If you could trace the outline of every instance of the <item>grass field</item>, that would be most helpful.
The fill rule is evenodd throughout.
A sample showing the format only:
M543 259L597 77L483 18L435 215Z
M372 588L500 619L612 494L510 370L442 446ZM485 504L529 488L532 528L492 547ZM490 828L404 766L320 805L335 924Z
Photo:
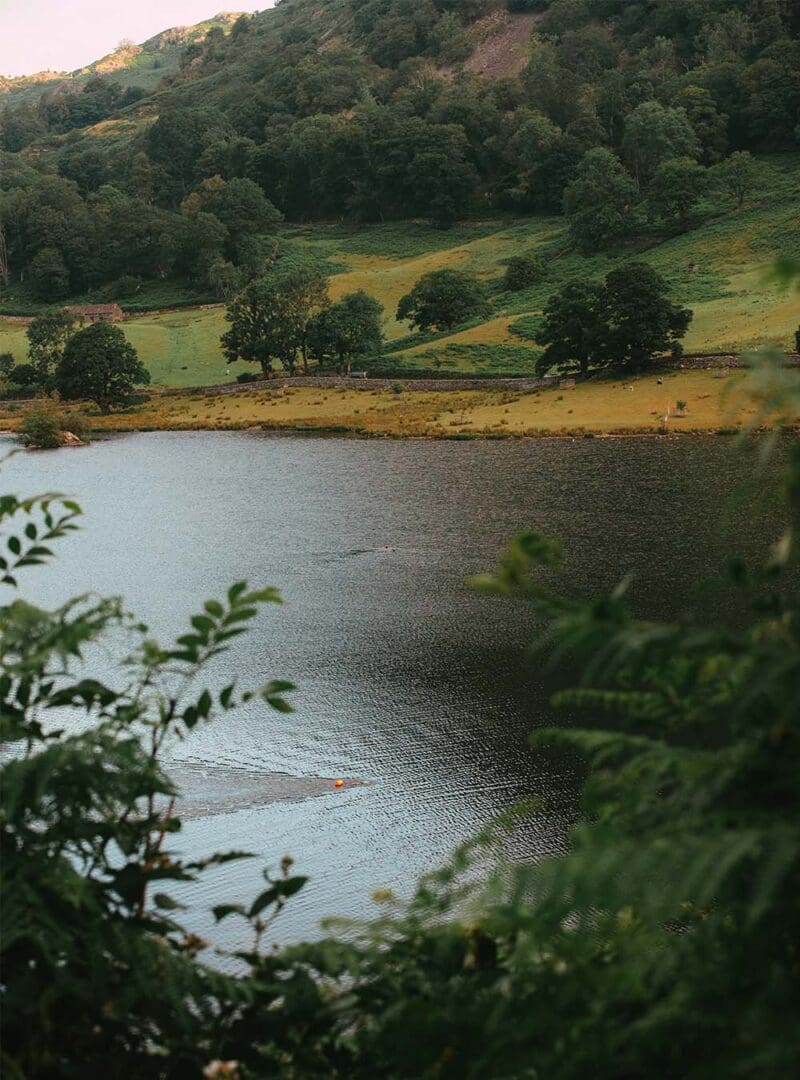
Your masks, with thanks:
M671 433L730 429L754 418L756 406L739 392L746 377L742 372L684 370L660 376L648 375L626 380L593 380L566 391L553 388L524 393L495 389L463 391L405 391L303 387L242 390L227 395L155 395L147 402L107 416L91 414L92 423L99 431L204 429L211 430L254 428L334 431L376 436L479 437L655 433L663 430L663 418L681 399L687 405L684 417L671 417L666 428ZM0 429L14 429L23 408L12 405L0 408Z
M770 264L779 253L800 256L800 155L784 155L763 161L763 184L757 198L740 210L706 205L704 221L693 230L637 250L632 248L585 257L576 254L566 242L563 219L537 217L466 224L443 231L415 222L363 227L328 226L286 227L285 239L329 261L340 271L331 278L331 298L363 288L384 304L384 329L389 349L380 362L398 371L435 370L445 373L529 374L538 349L531 340L537 318L549 296L562 282L576 276L600 278L611 268L633 257L645 259L669 280L676 298L694 310L694 318L684 345L689 354L743 351L767 345L788 349L800 320L799 295L779 292L767 277ZM228 378L218 339L226 327L222 307L131 317L123 326L157 385L198 386L222 382ZM450 266L476 274L485 284L494 308L487 321L428 339L410 334L408 326L394 319L397 301L425 272ZM511 255L534 250L545 259L546 277L532 289L512 294L501 291L504 263ZM11 350L21 363L25 353L24 325L0 321L0 352Z

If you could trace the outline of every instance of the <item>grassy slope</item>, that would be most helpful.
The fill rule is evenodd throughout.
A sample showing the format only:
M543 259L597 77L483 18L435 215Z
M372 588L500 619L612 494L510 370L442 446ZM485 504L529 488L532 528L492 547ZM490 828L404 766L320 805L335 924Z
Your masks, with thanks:
M362 287L384 303L386 339L404 347L390 354L393 363L406 368L438 368L445 374L479 371L529 371L534 347L525 337L547 298L560 282L577 275L599 276L636 253L667 276L678 298L694 310L694 319L685 343L688 352L738 351L770 343L788 349L800 319L798 295L778 292L764 277L771 262L778 253L800 254L800 157L786 154L765 163L765 183L760 197L741 211L730 209L690 232L658 243L641 253L626 251L582 257L566 248L562 219L534 218L467 224L443 232L417 222L357 228L318 226L286 229L286 235L342 267L330 283L333 298ZM226 326L222 308L131 318L124 326L157 385L191 386L226 381L226 371L217 340ZM426 344L408 336L408 328L393 319L397 301L424 272L440 267L456 267L479 275L494 294L495 311L489 320ZM499 292L504 259L528 248L541 251L548 266L547 278L537 287L519 295ZM0 352L11 350L21 362L25 352L24 325L0 321Z

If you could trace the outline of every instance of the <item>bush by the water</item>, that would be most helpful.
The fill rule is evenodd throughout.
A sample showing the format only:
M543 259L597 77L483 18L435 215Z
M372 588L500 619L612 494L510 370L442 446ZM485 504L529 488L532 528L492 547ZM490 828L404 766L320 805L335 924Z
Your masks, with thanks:
M87 418L78 412L68 412L58 407L57 403L44 399L24 410L18 430L18 436L23 445L35 449L53 449L63 445L71 434L83 444L91 440L91 427Z

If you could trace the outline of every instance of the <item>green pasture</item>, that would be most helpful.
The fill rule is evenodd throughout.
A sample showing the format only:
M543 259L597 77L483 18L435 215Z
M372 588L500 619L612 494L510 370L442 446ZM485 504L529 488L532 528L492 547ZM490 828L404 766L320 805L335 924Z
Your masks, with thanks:
M695 315L684 345L688 352L709 353L747 350L768 345L789 349L800 320L799 294L780 291L769 278L770 267L778 254L800 255L800 155L782 155L763 161L763 190L741 210L725 205L704 205L702 220L690 231L673 237L651 237L617 250L584 256L570 248L561 218L532 217L475 222L443 230L416 221L364 227L336 225L290 226L283 231L287 240L327 260L339 271L331 277L331 298L362 288L382 301L388 350L379 367L400 370L424 370L450 375L479 372L494 374L530 372L537 350L531 338L547 298L565 281L575 277L601 278L611 268L635 257L651 264L668 279L678 300L692 309ZM226 325L222 307L129 317L123 326L157 385L204 385L227 380L226 369L218 341ZM457 329L451 334L415 335L394 317L398 300L425 272L448 266L480 276L494 307L488 320ZM525 251L537 251L545 261L545 277L532 288L520 293L504 293L502 279L506 259ZM25 357L24 325L0 320L0 352L12 351L20 363Z

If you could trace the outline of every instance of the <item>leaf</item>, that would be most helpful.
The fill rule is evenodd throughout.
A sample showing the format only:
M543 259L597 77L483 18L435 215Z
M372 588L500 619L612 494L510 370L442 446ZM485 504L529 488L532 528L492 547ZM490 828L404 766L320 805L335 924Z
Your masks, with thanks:
M153 898L155 906L162 910L187 910L186 906L176 901L167 894L163 893L158 893Z
M235 606L239 600L239 599L246 591L247 585L246 581L240 581L231 586L228 591L227 595L230 606Z
M235 904L225 904L212 907L212 912L217 923L220 922L232 914L238 914L244 917L248 917L245 909L241 905Z

